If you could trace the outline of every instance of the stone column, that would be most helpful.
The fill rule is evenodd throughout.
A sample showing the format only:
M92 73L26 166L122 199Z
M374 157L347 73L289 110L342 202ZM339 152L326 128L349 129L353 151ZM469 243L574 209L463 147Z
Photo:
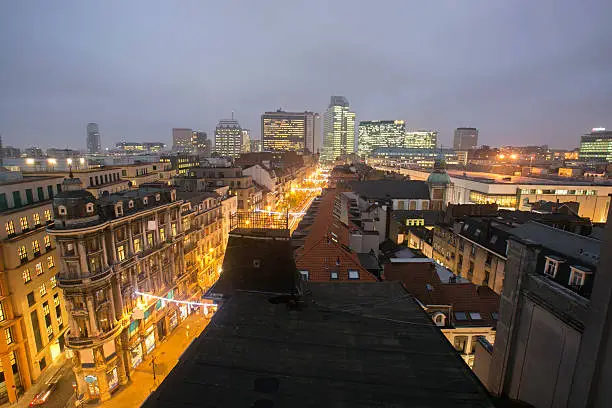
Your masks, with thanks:
M87 296L86 299L89 320L90 326L90 337L98 336L99 335L99 331L96 319L95 309L94 306L93 297L91 296Z
M83 240L79 239L78 244L79 257L81 270L81 277L89 275L89 273L87 259L85 247Z
M130 256L133 254L134 254L133 239L132 230L132 224L133 223L129 222L127 227L128 229L128 245Z
M111 256L111 261L113 264L117 262L116 255L116 247L115 234L115 230L113 229L110 230L111 234L111 247L109 252Z
M101 246L103 255L103 261L104 269L107 269L109 266L109 262L107 250L106 245L106 241L104 236L103 234L98 237L98 238L101 242Z
M125 361L127 356L129 356L129 350L125 350L123 340L124 335L123 331L120 336L115 339L115 343L117 358L117 368L119 383L122 385L126 385L129 379L126 370L126 366Z

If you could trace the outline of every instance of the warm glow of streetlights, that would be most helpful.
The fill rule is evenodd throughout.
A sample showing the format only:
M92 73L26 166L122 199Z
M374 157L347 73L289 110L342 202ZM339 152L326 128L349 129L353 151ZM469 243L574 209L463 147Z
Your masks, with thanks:
M517 159L518 156L515 154L511 154L510 158L513 160Z
M67 164L70 165L73 163L73 159L71 158L67 158Z
M499 159L504 159L505 157L505 155L503 154L499 154Z
M85 164L85 158L81 158L80 157L79 162L81 165Z
M48 160L48 164L52 165L56 165L57 164L57 160L54 158L49 158Z
M31 165L35 164L35 159L31 158L26 158L26 160L25 161L27 165Z

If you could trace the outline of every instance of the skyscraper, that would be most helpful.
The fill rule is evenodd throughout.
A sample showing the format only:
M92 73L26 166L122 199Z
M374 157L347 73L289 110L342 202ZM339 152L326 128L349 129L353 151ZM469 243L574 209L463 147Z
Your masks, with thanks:
M251 143L250 130L248 129L242 129L242 143L241 152L243 153L247 153L251 151Z
M193 131L191 141L191 152L198 155L202 157L209 157L211 153L212 147L212 141L207 137L207 133L203 131Z
M306 116L306 135L305 146L308 151L313 154L317 153L321 146L321 121L320 114L315 112L305 112Z
M373 121L363 121L359 122L358 133L358 154L363 157L368 157L376 148L383 147L403 147L405 136L405 124L403 120L375 120Z
M405 135L404 147L408 148L431 149L437 149L437 131L407 131Z
M232 113L232 119L224 119L220 120L215 130L215 146L214 151L222 156L238 157L240 155L242 147L242 130L238 121L234 119Z
M172 131L173 143L172 150L179 152L190 152L192 149L192 144L193 130L190 128L173 128Z
M468 150L476 148L478 144L478 129L474 128L457 128L454 132L453 149L458 150Z
M312 112L287 112L280 109L274 112L265 112L261 117L261 132L262 136L263 150L268 151L303 151L307 148L310 152L314 148L315 138L317 134L317 125L320 129L320 119L319 114Z
M581 140L579 154L579 159L582 160L592 162L612 162L612 131L608 131L604 128L593 128L591 132L581 137Z
M350 111L348 100L342 96L332 96L328 108L325 113L324 120L323 151L322 150L321 161L328 162L334 161L338 156L345 154L353 153L355 148L355 113Z
M95 154L101 152L101 144L99 128L97 123L87 123L87 137L86 139L87 149L90 154Z

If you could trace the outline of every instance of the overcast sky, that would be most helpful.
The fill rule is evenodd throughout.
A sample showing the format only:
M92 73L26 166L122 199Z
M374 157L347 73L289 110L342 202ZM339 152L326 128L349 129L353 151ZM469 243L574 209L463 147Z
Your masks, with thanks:
M63 1L1 0L0 5L0 129L5 145L84 148L86 122L98 122L104 148L120 141L170 141L172 127L193 127L212 133L217 121L236 112L236 118L259 138L261 112L282 107L287 110L325 111L331 95L346 95L359 120L406 119L409 129L438 129L441 143L448 146L455 126L478 126L481 144L548 144L553 147L576 148L580 135L592 127L612 125L612 0L473 0L397 1L336 0L332 1L172 0Z

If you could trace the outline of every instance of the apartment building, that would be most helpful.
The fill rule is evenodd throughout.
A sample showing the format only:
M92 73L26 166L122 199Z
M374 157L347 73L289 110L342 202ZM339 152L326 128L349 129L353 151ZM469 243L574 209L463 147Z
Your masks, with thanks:
M176 199L176 191L160 183L97 198L87 190L79 178L71 177L64 180L62 192L55 196L53 204L55 223L47 228L47 232L56 239L60 257L60 270L56 280L64 295L70 330L66 343L71 352L78 392L87 400L108 400L115 388L128 383L129 375L142 363L144 356L152 353L158 343L167 336L190 311L186 304L181 306L171 300L190 298L194 275L187 274L184 267L183 224L181 218L181 201ZM159 298L169 299L163 302Z
M62 179L69 176L80 180L85 189L96 197L102 197L103 194L111 194L120 192L130 189L129 180L122 178L122 173L121 168L112 166L103 166L84 170L73 170L57 171L26 173L27 174L39 176L58 177ZM61 181L60 186L61 189Z
M52 176L25 176L18 172L1 172L0 177L0 223L5 226L0 232L0 243L2 256L0 286L0 359L2 374L0 384L0 403L16 401L17 394L26 391L51 362L56 360L64 349L64 336L67 326L62 294L57 287L56 275L58 262L55 243L45 230L46 225L53 221L52 198L61 192L62 177Z
M117 166L121 172L121 179L127 180L132 188L136 188L144 184L158 182L162 181L169 185L172 181L172 177L176 172L172 168L172 164L168 162L157 162L155 163L136 163L128 165Z
M252 211L261 207L261 200L256 200L255 194L256 190L252 177L244 174L241 168L237 167L198 167L190 169L188 177L184 180L177 179L177 184L185 183L190 185L199 183L196 181L204 179L208 188L216 188L225 186L229 186L228 194L237 195L237 205L238 211Z

